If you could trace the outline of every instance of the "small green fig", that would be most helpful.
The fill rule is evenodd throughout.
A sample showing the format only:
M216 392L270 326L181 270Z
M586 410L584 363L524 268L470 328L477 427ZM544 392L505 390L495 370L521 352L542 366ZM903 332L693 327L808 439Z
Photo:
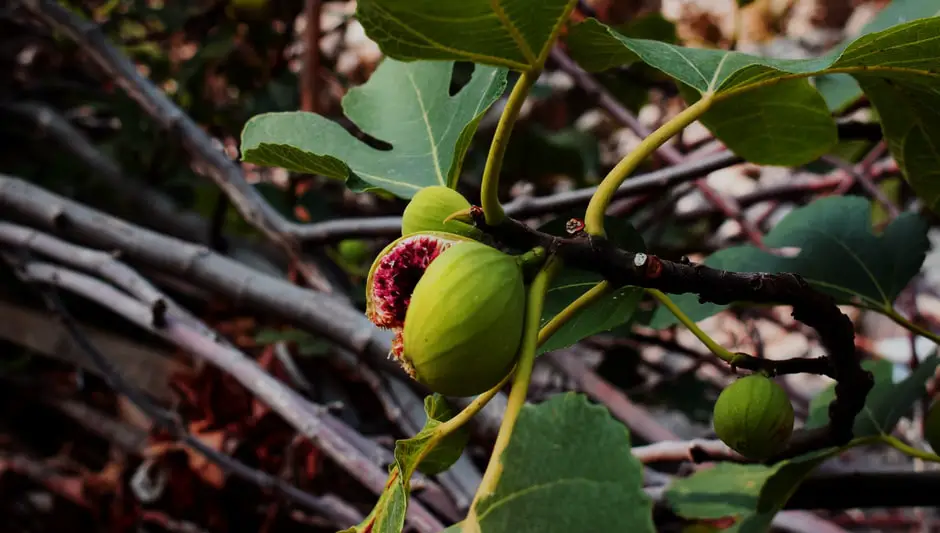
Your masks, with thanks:
M725 444L745 457L756 460L767 460L784 449L792 433L794 421L794 412L786 392L776 382L761 374L753 374L737 380L722 391L714 407L714 427L717 435Z
M337 244L337 249L341 257L350 264L358 265L363 263L367 259L369 252L369 246L366 241L359 239L344 239Z
M924 437L932 449L935 454L940 454L940 396L932 402L924 421Z
M402 236L420 232L437 231L452 233L478 240L483 236L482 231L467 223L457 220L443 221L449 216L458 211L469 209L471 205L460 193L453 189L443 186L430 186L422 189L413 197L405 209L402 218Z
M367 280L367 315L376 325L396 331L391 354L410 376L433 391L448 396L469 396L481 393L493 387L511 371L521 341L525 307L525 293L521 260L463 236L440 232L425 232L405 236L388 246L376 260Z

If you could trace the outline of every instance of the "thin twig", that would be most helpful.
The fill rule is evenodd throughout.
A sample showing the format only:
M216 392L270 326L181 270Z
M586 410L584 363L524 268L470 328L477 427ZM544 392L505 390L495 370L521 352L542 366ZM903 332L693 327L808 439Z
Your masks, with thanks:
M280 245L303 266L308 281L320 290L331 291L329 283L313 266L300 261L299 248L295 233L299 225L290 221L277 212L245 178L239 165L228 158L224 152L216 148L211 137L149 80L143 77L130 59L115 48L96 24L81 18L52 0L20 0L21 5L37 19L49 27L63 32L73 40L134 100L165 129L178 137L191 156L203 164L206 172L222 190L247 222L261 231L272 241Z
M731 449L726 444L719 440L705 440L698 439L686 441L673 440L658 442L644 446L636 446L632 448L632 454L645 464L660 462L681 462L688 461L695 463L718 461L751 462Z
M25 181L0 174L0 212L19 217L77 241L103 249L120 251L124 259L164 273L169 273L239 304L299 326L359 356L366 356L374 366L395 375L405 376L401 368L387 357L391 347L392 334L375 327L362 313L347 302L290 284L281 278L265 274L199 246L144 229L49 192ZM488 428L499 425L499 410L484 408L473 421ZM498 405L504 402L505 395L498 395L490 405Z
M623 392L604 380L589 368L582 359L564 351L554 351L545 355L556 368L575 381L577 387L594 399L602 403L609 408L612 414L627 425L634 434L649 442L677 440L678 436L660 424L644 409L631 402Z
M256 363L234 349L206 336L203 330L168 312L164 327L154 327L149 318L150 313L144 305L108 285L82 274L44 263L31 262L19 265L18 274L28 281L59 287L74 292L99 303L146 330L167 340L223 369L275 411L364 485L377 494L383 492L387 475L375 463L333 429L346 424L334 417L324 408L310 404L298 394L262 370ZM248 471L232 470L236 474L252 479L264 487L277 490L292 498L305 494L280 480L263 472L255 473ZM414 502L409 508L409 518L416 527L429 533L440 531L443 527L420 503ZM180 439L202 454L212 457L214 461L225 460L208 454L218 453L197 439ZM121 387L120 376L112 376L112 383L117 383L116 390L128 395L128 388ZM175 419L175 414L154 419L163 424ZM78 343L81 332L77 328L71 332ZM148 400L135 399L129 395L136 404L148 405ZM91 355L94 346L89 343L83 347ZM62 305L57 305L58 314L63 315ZM106 366L108 360L97 354Z
M900 213L899 209L885 194L875 183L869 174L859 165L854 166L838 157L828 155L824 155L821 160L827 163L835 166L847 174L858 184L864 189L866 193L882 205L892 219L897 217Z
M305 46L303 67L300 84L301 110L309 112L317 112L318 91L317 80L320 62L320 35L321 31L320 24L321 0L306 0L304 10L305 21L304 42Z
M43 284L40 291L47 305L55 314L74 340L99 367L114 390L126 396L152 420L179 440L228 472L241 478L248 480L265 489L272 489L324 516L336 518L336 511L333 506L326 505L320 499L262 471L251 468L229 456L217 451L187 431L178 415L167 411L153 403L125 381L109 362L86 337L60 299L53 284ZM341 527L347 527L361 521L363 517L359 516L351 523L345 521L348 517L337 517L343 520L336 524ZM24 277L32 281L42 280L26 273ZM27 273L32 266L27 264L25 268Z

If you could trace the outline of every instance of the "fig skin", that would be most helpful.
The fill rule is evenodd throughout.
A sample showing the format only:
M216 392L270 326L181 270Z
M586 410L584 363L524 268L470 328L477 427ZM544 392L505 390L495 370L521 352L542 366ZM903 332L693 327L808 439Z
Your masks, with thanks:
M484 233L472 225L456 220L451 220L445 223L444 219L458 211L470 209L471 205L460 193L453 189L443 186L430 186L422 189L416 193L405 209L402 216L402 235L431 231L452 233L480 241Z
M430 264L414 289L404 323L402 342L403 366L413 368L413 377L433 391L446 396L472 396L489 390L511 371L521 342L525 311L525 292L522 269L517 258L475 241L454 242Z
M924 436L934 453L940 455L940 396L932 402L924 421Z
M737 380L722 391L714 407L714 428L719 438L731 448L745 457L762 461L772 457L784 449L793 431L794 412L788 396L781 386L762 374L753 374Z

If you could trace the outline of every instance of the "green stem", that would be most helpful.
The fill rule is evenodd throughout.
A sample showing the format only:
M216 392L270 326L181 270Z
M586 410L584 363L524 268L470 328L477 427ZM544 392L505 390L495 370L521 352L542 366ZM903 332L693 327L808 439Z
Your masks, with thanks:
M893 308L886 309L876 309L899 325L917 334L929 339L940 346L940 336L912 322L904 317Z
M556 257L552 257L534 279L529 289L526 308L526 321L519 358L513 377L513 381L505 412L488 465L470 508L468 519L475 516L476 506L480 499L494 492L502 471L502 455L508 445L521 410L525 403L535 359L539 335L539 326L544 305L545 296L552 279L561 266L561 261Z
M730 364L734 364L738 356L734 353L728 350L716 342L711 337L698 327L696 323L681 310L667 295L656 289L646 289L646 292L654 297L665 307L687 328L715 355L724 361Z
M936 462L940 463L940 456L929 452L911 447L898 439L890 435L880 435L880 440L885 443L893 447L903 453L909 456L932 462Z
M434 430L434 437L432 437L435 441L439 440L458 429L467 422L489 402L509 381L514 372L510 372L494 387L478 396L469 404L455 416L437 426Z
M630 153L619 162L606 176L591 199L587 208L585 219L585 230L589 235L604 236L604 215L617 190L629 175L649 156L659 147L705 113L713 102L714 96L710 93L706 93L700 99L667 122L647 137Z
M578 312L582 309L592 304L609 292L610 286L609 282L605 280L600 282L580 296L552 318L548 323L543 326L538 335L538 345L541 346Z
M571 303L549 321L538 333L536 347L541 346L580 310L590 305L609 292L610 286L606 280L600 282ZM451 433L467 422L493 398L508 382L514 374L515 368L500 383L477 397L459 413L447 421L434 428L434 441L439 440Z
M500 224L505 219L505 214L498 197L500 171L507 146L516 120L530 89L541 72L541 68L529 71L522 72L511 92L497 126L483 171L481 191L481 203L487 224L493 226Z

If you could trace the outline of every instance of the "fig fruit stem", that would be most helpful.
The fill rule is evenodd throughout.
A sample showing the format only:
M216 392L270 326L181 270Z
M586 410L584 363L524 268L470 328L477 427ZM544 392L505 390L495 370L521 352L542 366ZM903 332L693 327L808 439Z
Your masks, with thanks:
M616 191L629 175L649 156L659 147L705 113L714 101L714 94L709 92L704 94L702 98L678 114L648 136L631 152L624 157L605 177L592 197L587 208L585 218L585 230L589 235L605 237L604 220L604 215ZM488 215L486 223L490 223Z
M514 125L531 88L540 75L541 67L521 73L509 96L505 107L499 120L483 171L481 189L481 205L484 212L486 223L494 226L499 224L505 219L505 213L498 197L500 173L504 157Z
M539 333L538 341L538 345L542 345L545 342L581 310L591 305L609 292L611 287L608 281L605 280L598 283L575 300L557 314L543 326Z
M897 438L890 435L879 435L878 439L896 449L902 453L914 458L918 458L926 461L940 463L940 456L933 453L915 448L906 444Z
M882 313L899 325L918 335L922 336L932 341L936 344L940 345L940 336L920 326L909 320L896 311L893 307L891 307L886 309L872 308L874 310Z
M674 303L668 295L656 289L646 289L646 292L652 296L657 300L665 307L687 328L716 356L728 363L733 365L739 360L740 356L728 350L715 341L706 333L687 315Z
M526 399L536 354L536 349L539 343L539 328L546 294L553 278L561 268L561 260L554 256L549 258L542 270L538 273L529 288L527 299L524 332L506 409L488 465L470 508L467 521L475 522L475 509L480 500L494 493L503 469L502 462L502 455L509 443L513 430Z
M489 390L477 396L474 400L458 413L448 420L435 427L431 441L435 444L448 435L461 427L466 423L490 401L509 381L514 374L511 370L499 383ZM424 447L428 451L434 448L434 444Z

